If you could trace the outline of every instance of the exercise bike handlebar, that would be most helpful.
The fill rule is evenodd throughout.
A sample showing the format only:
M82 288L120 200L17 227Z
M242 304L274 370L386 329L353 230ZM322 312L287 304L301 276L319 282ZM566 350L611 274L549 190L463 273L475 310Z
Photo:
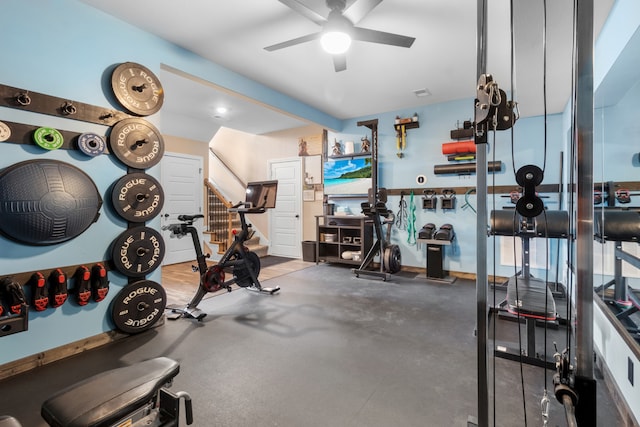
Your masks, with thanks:
M228 212L243 213L241 214L248 213L252 213L257 214L266 212L266 207L265 209L266 200L262 206L251 207L247 207L247 204L244 202L239 202L228 209Z
M176 218L180 221L191 221L191 222L199 218L204 218L204 215L202 214L188 215L183 214L181 215L180 215Z

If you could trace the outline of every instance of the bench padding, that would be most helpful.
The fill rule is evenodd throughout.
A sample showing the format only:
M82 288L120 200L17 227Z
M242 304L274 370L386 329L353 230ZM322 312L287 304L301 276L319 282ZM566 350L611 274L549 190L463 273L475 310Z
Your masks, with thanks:
M52 426L57 427L98 427L111 425L154 397L156 392L179 373L179 363L164 356L125 367L112 370L96 375L60 391L43 403L40 415Z
M521 316L552 321L556 319L556 307L552 292L544 281L531 277L525 278L519 277L510 279L507 288L507 310L513 314L518 314Z
M637 211L615 210L605 211L601 212L597 211L594 214L594 233L596 238L607 241L634 242L640 242L640 215Z
M506 209L504 210L492 210L490 214L490 232L492 235L507 236L523 236L549 238L566 238L569 233L569 216L567 211L554 211L548 210L534 218L534 228L531 233L527 231L523 232L520 228L523 218L514 210Z

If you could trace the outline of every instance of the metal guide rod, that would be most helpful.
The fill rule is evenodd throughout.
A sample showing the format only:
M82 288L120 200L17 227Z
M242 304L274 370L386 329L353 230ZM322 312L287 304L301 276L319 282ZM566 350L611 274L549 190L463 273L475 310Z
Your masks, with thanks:
M489 402L488 397L487 332L488 313L487 300L487 259L486 255L487 239L487 234L486 230L488 222L487 213L487 149L485 143L477 144L476 155L477 226L476 237L476 248L477 252L476 259L477 268L476 289L477 315L476 323L477 337L477 397L478 401L477 426L482 427L488 427ZM477 0L477 79L486 72L487 6L487 0ZM476 133L476 144L478 138ZM486 131L483 137L486 138Z
M593 0L582 0L577 3L576 69L577 73L576 111L577 161L577 192L576 285L577 322L576 331L577 353L577 375L593 379Z
M575 414L575 408L571 399L569 395L564 395L562 401L565 411L566 418L568 427L578 427L578 426Z

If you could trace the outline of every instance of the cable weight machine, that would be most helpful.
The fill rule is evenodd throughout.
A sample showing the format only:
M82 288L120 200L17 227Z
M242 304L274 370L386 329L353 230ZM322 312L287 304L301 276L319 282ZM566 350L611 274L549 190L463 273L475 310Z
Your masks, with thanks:
M568 276L577 283L574 300L576 305L575 336L576 350L573 354L567 337L567 349L555 352L556 372L553 383L556 398L564 406L568 426L594 426L596 422L596 382L593 375L593 245L593 14L593 0L574 1L574 42L572 95L571 104L571 153L569 173L570 178L570 219L577 218L576 224L569 224L574 238L568 240L570 254L574 250L575 256L570 263L573 269ZM501 123L502 114L496 114L496 106L482 102L486 69L486 53L488 0L477 0L478 16L478 68L478 95L475 112L475 143L483 145L477 149L478 231L487 226L487 184L486 175L487 153L487 134ZM478 380L478 417L469 417L468 425L489 427L489 394L487 352L487 257L483 251L478 251L477 292ZM545 377L545 392L541 403L543 419L546 426L549 404ZM478 233L477 244L479 249L486 247L487 241L485 233ZM535 212L537 203L530 191L527 209ZM514 43L512 39L512 68L511 91L515 92L513 74ZM513 19L512 15L511 30L513 38ZM570 290L567 300L572 300ZM513 1L510 11L513 15Z

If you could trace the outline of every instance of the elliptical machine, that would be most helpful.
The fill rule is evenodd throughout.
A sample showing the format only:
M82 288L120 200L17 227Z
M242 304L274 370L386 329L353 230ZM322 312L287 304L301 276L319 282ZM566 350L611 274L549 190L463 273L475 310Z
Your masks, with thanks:
M376 236L376 240L366 255L358 269L351 269L357 278L361 275L371 275L380 277L385 281L389 279L390 274L395 274L401 270L401 254L399 246L390 243L391 228L395 221L395 216L392 210L388 209L386 205L386 190L381 188L379 192L374 199L374 203L366 202L361 203L362 212L366 216L372 219ZM378 253L380 256L380 267L378 271L366 269ZM386 233L383 232L383 225L386 225Z
M198 305L207 293L225 289L229 292L233 291L231 285L235 283L240 287L256 292L267 293L272 295L279 291L280 287L263 288L258 279L260 270L260 258L243 244L255 234L245 219L245 214L260 214L266 212L266 207L246 208L244 202L240 202L228 211L238 213L241 223L241 229L235 233L233 241L217 264L209 267L205 261L210 256L203 253L197 230L192 223L199 218L204 218L203 214L178 216L179 223L169 225L163 228L170 230L173 236L182 237L187 234L191 235L196 255L197 269L200 274L200 282L195 295L185 308L176 305L166 306L173 313L167 316L171 321L181 317L202 320L207 314L199 309ZM230 280L225 280L225 269L230 269L232 276Z

